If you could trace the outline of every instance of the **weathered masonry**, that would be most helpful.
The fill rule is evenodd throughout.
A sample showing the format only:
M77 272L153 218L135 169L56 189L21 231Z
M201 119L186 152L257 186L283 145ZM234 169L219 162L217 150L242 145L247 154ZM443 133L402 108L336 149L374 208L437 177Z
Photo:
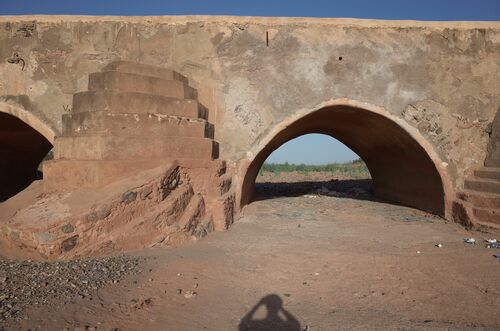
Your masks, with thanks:
M117 233L109 220L119 219L125 213L138 223L127 227L146 244L171 244L186 238L178 233L201 236L213 229L226 228L233 220L233 214L251 200L255 178L262 163L272 151L290 139L309 133L322 133L337 138L363 158L372 175L375 194L381 198L425 210L470 226L475 224L500 227L500 22L430 22L329 19L231 17L118 17L22 16L0 18L0 119L1 150L0 197L5 215L11 215L13 200L28 194L25 189L39 176L37 165L53 146L54 160L44 163L42 197L30 202L51 210L56 201L64 211L50 224L26 225L35 212L16 212L17 220L0 221L2 233L49 255L72 252L90 252L110 243L118 245L125 234ZM95 198L75 203L76 195L90 196ZM150 232L139 233L149 221L153 225ZM98 241L96 232L109 234L106 240ZM91 238L94 246L83 244Z

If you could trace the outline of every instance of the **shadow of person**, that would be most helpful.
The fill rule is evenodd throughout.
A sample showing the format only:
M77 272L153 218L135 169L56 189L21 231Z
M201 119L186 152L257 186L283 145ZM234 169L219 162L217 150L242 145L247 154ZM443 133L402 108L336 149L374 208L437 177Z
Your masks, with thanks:
M283 308L282 304L282 300L278 295L272 294L264 297L244 316L239 325L239 331L264 331L268 330L279 331L300 331L300 324L295 317ZM257 312L261 312L259 308L264 307L267 311L264 318L260 319L255 316Z

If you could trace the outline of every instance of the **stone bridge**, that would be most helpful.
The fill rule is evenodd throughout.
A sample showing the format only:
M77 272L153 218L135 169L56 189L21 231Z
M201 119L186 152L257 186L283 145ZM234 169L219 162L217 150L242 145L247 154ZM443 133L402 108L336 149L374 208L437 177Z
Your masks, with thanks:
M260 167L269 154L286 141L307 133L323 133L340 140L364 160L372 175L375 194L382 198L428 211L470 226L474 224L500 226L500 24L496 22L431 22L290 18L227 17L146 17L0 16L0 69L1 201L12 197L40 176L36 170L41 159L54 146L55 159L47 163L44 170L44 193L100 188L142 171L175 161L181 168L191 169L191 178L207 176L196 185L203 196L216 196L222 207L218 217L226 218L220 227L226 227L232 220L232 214L250 201L256 176Z

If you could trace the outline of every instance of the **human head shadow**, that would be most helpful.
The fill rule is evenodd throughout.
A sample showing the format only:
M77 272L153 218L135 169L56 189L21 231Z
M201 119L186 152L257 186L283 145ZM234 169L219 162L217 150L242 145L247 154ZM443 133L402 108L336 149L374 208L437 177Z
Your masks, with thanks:
M293 315L283 308L283 303L281 298L275 294L271 294L262 298L242 319L239 325L239 331L285 331L295 331L300 330L300 324L296 318ZM260 319L255 316L257 312L262 306L266 308L266 315L264 318Z

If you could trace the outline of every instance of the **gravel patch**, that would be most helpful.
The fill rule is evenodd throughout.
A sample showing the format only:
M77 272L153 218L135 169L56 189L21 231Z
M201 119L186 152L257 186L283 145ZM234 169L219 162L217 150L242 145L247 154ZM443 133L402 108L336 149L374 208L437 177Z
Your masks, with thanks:
M255 187L256 200L278 197L295 197L305 195L318 195L353 198L358 198L375 200L371 192L371 180L367 179L347 180L340 180L334 179L322 181L316 181L308 180L307 173L296 181L284 182L256 182Z
M0 331L6 320L14 321L26 318L25 309L32 305L45 305L54 300L65 302L77 298L92 298L92 293L110 283L117 283L126 276L141 273L141 263L146 259L127 256L113 256L69 261L47 262L19 261L0 260Z

